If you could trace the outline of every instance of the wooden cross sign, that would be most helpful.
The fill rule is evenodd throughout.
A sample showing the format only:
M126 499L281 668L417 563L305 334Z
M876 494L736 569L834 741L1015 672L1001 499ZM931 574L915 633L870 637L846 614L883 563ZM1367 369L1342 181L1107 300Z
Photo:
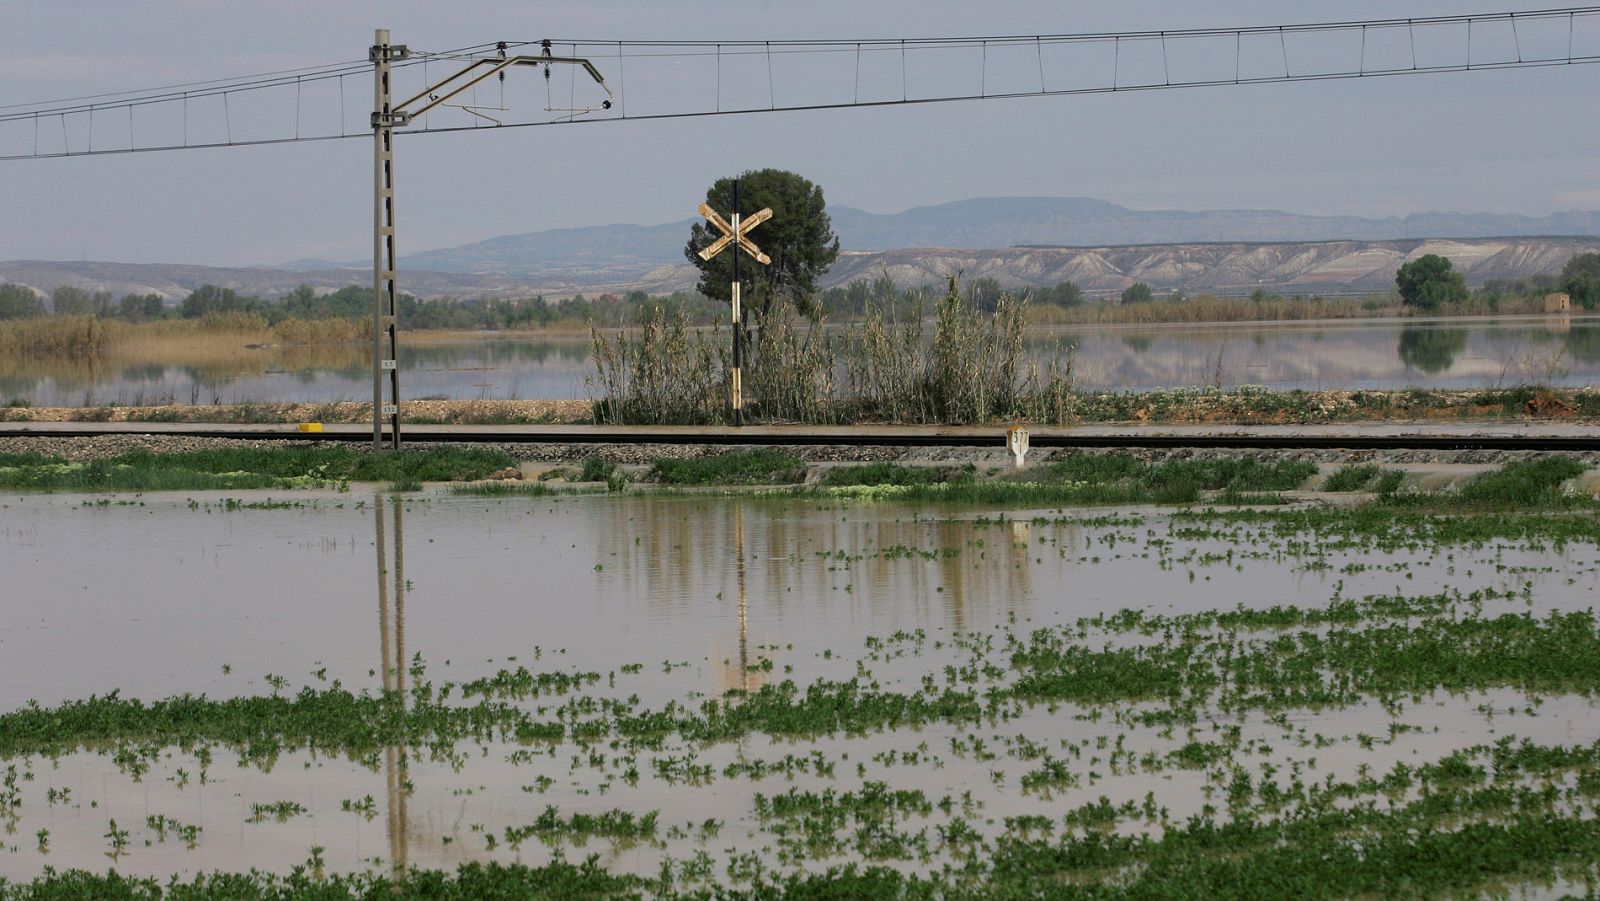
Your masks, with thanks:
M699 213L721 232L723 235L698 253L701 258L708 261L734 243L762 264L771 264L771 258L760 250L747 236L750 231L773 215L773 211L768 207L746 217L735 216L732 225L707 204L703 203L698 206Z

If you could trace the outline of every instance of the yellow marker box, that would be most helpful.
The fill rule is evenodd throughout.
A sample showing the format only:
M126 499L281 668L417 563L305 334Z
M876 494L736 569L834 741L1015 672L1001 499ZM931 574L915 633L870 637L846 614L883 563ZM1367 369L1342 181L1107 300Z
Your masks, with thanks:
M323 431L323 425L319 422L313 422L311 423L300 423L298 427L300 432L309 433L319 433Z

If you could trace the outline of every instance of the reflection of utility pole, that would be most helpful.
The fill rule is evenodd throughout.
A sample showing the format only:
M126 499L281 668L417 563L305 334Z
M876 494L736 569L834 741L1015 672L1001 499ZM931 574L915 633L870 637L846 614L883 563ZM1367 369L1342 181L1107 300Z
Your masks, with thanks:
M747 633L747 610L743 512L743 506L740 501L734 500L737 591L738 595L739 647L740 688L749 691L749 681Z
M375 101L371 121L375 139L374 242L373 276L374 280L373 448L382 447L383 418L389 417L392 448L401 448L397 345L398 306L393 149L394 128L408 125L428 112L493 76L504 80L506 70L519 66L544 67L548 82L550 66L557 64L580 65L606 92L603 108L611 108L611 91L589 59L553 56L549 41L544 42L540 56L507 56L505 43L501 43L495 56L475 59L461 69L398 104L393 104L390 79L392 62L410 58L408 46L391 44L388 29L378 29L368 55L375 72ZM389 403L384 402L384 372L388 373ZM460 106L474 115L482 116L477 107ZM571 117L588 110L562 110Z
M405 642L404 618L405 614L403 559L403 503L397 500L393 503L394 535L393 617L391 621L384 521L384 497L380 492L374 498L382 685L385 695L404 706ZM387 816L386 822L392 870L397 881L408 869L407 749L403 741L385 748Z

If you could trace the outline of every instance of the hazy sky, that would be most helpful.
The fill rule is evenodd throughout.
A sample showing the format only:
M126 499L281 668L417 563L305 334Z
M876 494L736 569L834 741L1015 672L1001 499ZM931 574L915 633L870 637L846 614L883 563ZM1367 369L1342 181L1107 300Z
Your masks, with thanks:
M618 222L650 224L690 217L711 179L767 165L793 169L822 184L830 202L883 213L977 196L1093 196L1136 208L1276 208L1300 213L1381 216L1440 210L1544 213L1600 207L1594 150L1600 135L1595 109L1600 65L1524 70L646 122L621 122L402 138L398 143L400 250L414 252L507 233ZM207 0L16 0L0 33L0 106L364 58L375 26L392 28L395 41L428 50L542 37L635 40L886 38L1170 29L1535 9L1545 4L1403 0L1339 2L1125 0L1119 3L688 0L590 0L584 3ZM370 254L371 141L350 141L0 163L0 257L246 265L309 257L358 260ZM640 112L648 104L701 103L717 83L701 75L652 73L640 62L630 91ZM854 76L849 60L819 59L780 76L782 91L824 93ZM370 108L371 79L350 78L349 112ZM1294 65L1349 49L1295 45ZM730 65L723 88L737 98L739 76ZM1125 72L1151 63L1130 48ZM869 65L862 91L884 90ZM995 60L989 76L1002 83L1008 62ZM954 88L963 77L954 65L944 76ZM439 125L466 115L443 110Z

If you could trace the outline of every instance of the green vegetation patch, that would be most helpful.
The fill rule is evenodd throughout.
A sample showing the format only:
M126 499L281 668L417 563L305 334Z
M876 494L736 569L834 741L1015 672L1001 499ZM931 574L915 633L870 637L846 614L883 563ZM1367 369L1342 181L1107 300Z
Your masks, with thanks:
M506 844L515 849L530 837L546 841L575 840L580 842L591 837L601 837L617 839L642 840L653 838L656 834L659 813L654 810L639 817L627 810L613 809L597 814L577 812L564 817L556 806L549 805L531 824L505 827Z
M1589 512L1553 512L1544 510L1462 511L1451 505L1451 496L1421 496L1437 512L1417 500L1397 498L1345 508L1305 507L1276 511L1206 509L1174 512L1174 538L1231 541L1243 547L1262 538L1253 532L1260 529L1267 536L1287 540L1290 552L1316 554L1354 548L1388 551L1403 549L1416 550L1446 546L1478 546L1497 541L1519 541L1533 548L1577 542L1600 544L1600 518Z
M678 459L666 458L657 460L649 472L649 480L674 485L747 484L780 484L801 482L805 476L805 465L799 458L771 449L732 452L710 456Z
M30 882L9 882L0 876L0 898L4 901L199 901L276 901L366 899L429 899L433 901L492 901L534 898L621 898L637 896L648 883L639 877L609 874L592 858L577 866L559 860L540 866L466 863L454 872L415 869L398 885L389 876L372 873L322 875L302 866L285 877L258 872L202 874L187 878L175 876L166 881L107 872L93 873L85 870L47 871Z
M455 481L479 479L517 462L505 452L471 447L434 447L379 453L347 445L317 445L222 449L163 454L137 450L110 458L82 463L37 454L0 456L0 488L81 491L134 491L176 489L200 490L292 487L353 481L394 483L404 488L424 481Z
M507 672L459 687L476 702L447 703L453 685L435 692L419 661L412 666L414 686L407 694L354 694L338 686L302 689L298 695L217 700L187 695L150 703L109 695L47 708L34 705L0 716L0 756L134 745L192 746L220 742L255 760L299 748L360 754L395 744L448 747L461 740L572 740L602 742L614 737L649 744L671 734L692 742L729 741L751 734L798 736L859 732L940 722L969 723L1039 704L1134 705L1122 715L1147 722L1193 722L1206 711L1278 710L1341 706L1438 690L1462 691L1495 689L1590 694L1600 690L1600 632L1594 611L1551 613L1539 619L1524 613L1487 614L1484 605L1520 596L1486 589L1467 595L1375 596L1360 601L1337 599L1324 606L1229 610L1166 616L1134 611L1003 636L1006 666L995 666L984 649L974 648L968 668L989 673L982 684L927 682L914 691L885 689L869 678L819 679L803 686L787 679L689 706L644 707L638 699L588 698L560 709L557 720L541 720L510 700L578 691L597 674ZM1130 641L1105 642L1108 635L1125 635Z
M835 468L823 479L822 490L828 494L860 498L934 502L938 501L1011 505L1096 505L1141 503L1194 504L1207 492L1218 493L1222 503L1277 503L1275 492L1297 488L1316 472L1316 465L1305 461L1269 461L1251 456L1149 463L1127 454L1081 454L996 480L978 480L971 471L908 467L885 463Z
M975 472L971 466L960 468L924 466L909 466L888 462L877 462L860 465L842 465L828 469L819 480L821 485L834 486L886 485L923 485L927 484L972 481Z
M1588 468L1575 460L1555 457L1548 457L1530 461L1508 463L1499 470L1477 477L1462 487L1458 495L1465 503L1499 507L1536 507L1562 504L1569 499L1561 491L1562 483L1583 473Z
M497 480L493 481L476 482L453 486L452 493L459 495L490 497L540 497L558 493L542 482L535 482L512 480Z
M430 685L419 686L409 698L393 693L353 693L337 685L321 690L306 687L293 697L278 695L213 700L203 696L183 695L149 703L120 697L116 692L47 708L34 705L0 716L0 757L50 750L152 742L180 748L219 742L239 750L248 759L269 759L284 750L304 748L358 753L409 741L428 743L500 736L519 741L564 734L561 724L544 724L508 705L486 701L470 708L443 705L432 697Z

